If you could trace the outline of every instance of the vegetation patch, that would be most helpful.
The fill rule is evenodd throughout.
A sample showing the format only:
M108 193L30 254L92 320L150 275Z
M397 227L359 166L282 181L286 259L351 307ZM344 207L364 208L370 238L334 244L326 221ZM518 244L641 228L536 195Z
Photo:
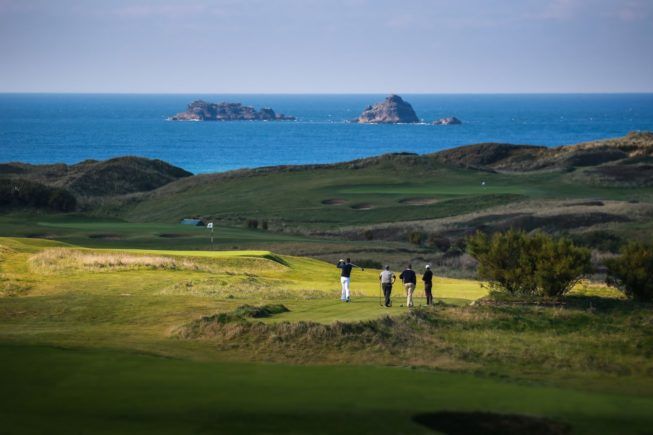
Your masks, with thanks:
M468 412L442 411L441 412L425 413L418 414L413 417L414 421L433 430L450 435L459 435L480 434L493 435L516 434L543 435L563 435L571 432L570 427L566 424L543 418L523 415L482 412Z
M30 257L28 263L32 271L46 274L88 271L104 271L109 272L145 269L156 270L180 270L215 273L221 273L229 275L244 275L246 280L257 279L252 275L248 275L248 271L275 270L281 268L284 260L271 254L269 258L252 258L242 257L220 258L149 254L145 253L119 252L57 248L48 248Z
M198 339L210 342L221 351L235 351L239 355L269 361L299 363L356 363L424 366L451 369L483 368L492 372L514 375L555 377L581 373L588 376L650 376L653 372L652 354L653 340L653 315L649 307L627 301L577 297L563 304L539 305L525 301L519 305L510 303L459 307L440 305L430 308L416 308L399 316L384 316L373 320L324 324L308 321L292 322L251 320L236 311L202 317L176 329L172 335L182 339Z

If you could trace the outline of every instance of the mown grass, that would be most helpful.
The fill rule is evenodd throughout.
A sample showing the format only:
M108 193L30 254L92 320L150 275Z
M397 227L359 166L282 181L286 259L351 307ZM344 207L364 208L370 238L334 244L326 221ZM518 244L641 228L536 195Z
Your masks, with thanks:
M137 203L125 204L117 211L118 215L133 221L171 221L189 214L210 216L223 221L240 222L248 218L269 219L276 228L285 225L312 228L332 229L345 225L362 225L452 216L528 199L549 198L592 198L652 201L653 188L630 189L619 187L603 187L582 182L563 172L516 174L504 174L448 167L435 163L419 165L381 158L377 163L357 168L318 168L285 172L255 173L244 176L217 178L206 176L171 184L152 194L147 194ZM415 198L437 199L434 203L417 206L404 204L404 199ZM338 199L338 205L322 203L331 199ZM368 204L365 210L356 209L355 204Z
M412 420L416 414L441 410L472 411L476 410L544 416L571 426L576 434L604 434L646 433L652 422L650 410L653 405L651 398L592 392L527 383L512 382L496 378L401 368L388 368L368 366L308 366L217 362L198 362L110 350L90 350L0 345L0 381L4 387L0 399L0 416L4 430L10 433L59 433L73 430L84 433L247 433L332 433L421 434L434 433Z
M477 281L435 278L436 307L416 309L409 315L400 286L395 287L392 308L379 307L378 271L354 271L352 286L355 296L351 305L339 302L339 271L334 265L303 257L279 256L266 251L176 251L84 249L55 241L3 237L0 242L0 275L4 281L25 285L23 292L3 292L0 298L0 379L4 388L3 422L15 432L43 432L43 427L63 428L72 425L95 432L156 432L220 431L234 433L308 431L342 432L421 433L411 418L416 413L446 409L483 410L540 415L567 422L578 432L635 433L651 424L649 409L653 392L653 320L650 307L619 300L614 292L601 286L581 285L563 306L518 305L509 301L469 304L487 294ZM39 269L29 260L54 253L55 268ZM217 326L210 321L227 313L239 318ZM192 335L181 332L194 322L204 322ZM68 253L74 266L58 267L58 261L65 261ZM169 267L170 262L188 262L187 267ZM416 293L418 305L424 301L421 286ZM129 259L128 266L115 262L116 257ZM289 309L259 309L271 304ZM379 368L387 365L423 369Z

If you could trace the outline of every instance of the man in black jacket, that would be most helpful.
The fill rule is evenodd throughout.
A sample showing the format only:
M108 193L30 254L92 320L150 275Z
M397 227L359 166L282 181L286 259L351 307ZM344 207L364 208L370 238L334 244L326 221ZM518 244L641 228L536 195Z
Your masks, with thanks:
M337 267L341 269L341 288L342 286L341 295L341 300L344 302L350 302L350 287L349 289L350 282L350 278L353 267L358 267L364 270L364 269L351 263L350 259L348 257L345 261L341 259L337 262Z
M432 286L433 273L430 269L430 265L426 265L426 269L422 277L422 281L424 282L426 298L426 305L433 305Z
M413 293L415 289L416 285L416 273L412 270L412 266L410 263L405 270L401 273L399 277L402 281L406 290L407 300L407 307L413 307Z

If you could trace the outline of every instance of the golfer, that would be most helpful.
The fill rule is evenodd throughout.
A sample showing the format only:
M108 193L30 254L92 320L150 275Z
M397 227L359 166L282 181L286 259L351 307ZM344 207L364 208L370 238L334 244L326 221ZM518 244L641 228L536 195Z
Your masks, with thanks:
M353 267L359 267L362 271L364 269L352 263L348 257L346 261L341 259L337 262L337 267L341 269L341 285L342 289L341 296L341 301L349 303L350 301L350 278Z
M387 264L382 272L381 272L379 277L381 284L385 301L385 307L391 307L391 295L392 287L396 279L395 275L390 271L390 268Z
M399 277L402 281L404 285L406 291L407 299L407 307L413 307L413 293L415 289L416 285L416 274L412 269L412 265L408 264L407 268L401 273Z
M433 274L430 268L430 265L426 265L425 268L426 269L422 277L422 280L424 283L426 299L426 305L432 305L433 303L432 288L432 284Z

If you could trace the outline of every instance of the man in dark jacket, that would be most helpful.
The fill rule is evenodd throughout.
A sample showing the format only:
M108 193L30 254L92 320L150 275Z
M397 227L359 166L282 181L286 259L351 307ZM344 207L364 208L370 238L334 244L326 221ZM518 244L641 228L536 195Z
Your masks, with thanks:
M412 270L412 266L410 263L405 270L401 273L399 277L402 281L406 290L407 300L407 307L413 307L413 293L415 289L416 285L416 273Z
M349 289L350 282L350 278L353 267L361 267L354 265L348 257L345 261L341 259L337 262L337 267L341 269L341 288L342 286L341 294L341 300L344 302L350 302L350 287ZM362 267L361 270L365 270Z
M426 269L422 277L422 281L424 282L426 298L426 305L433 305L432 286L433 273L430 269L430 265L426 265Z

